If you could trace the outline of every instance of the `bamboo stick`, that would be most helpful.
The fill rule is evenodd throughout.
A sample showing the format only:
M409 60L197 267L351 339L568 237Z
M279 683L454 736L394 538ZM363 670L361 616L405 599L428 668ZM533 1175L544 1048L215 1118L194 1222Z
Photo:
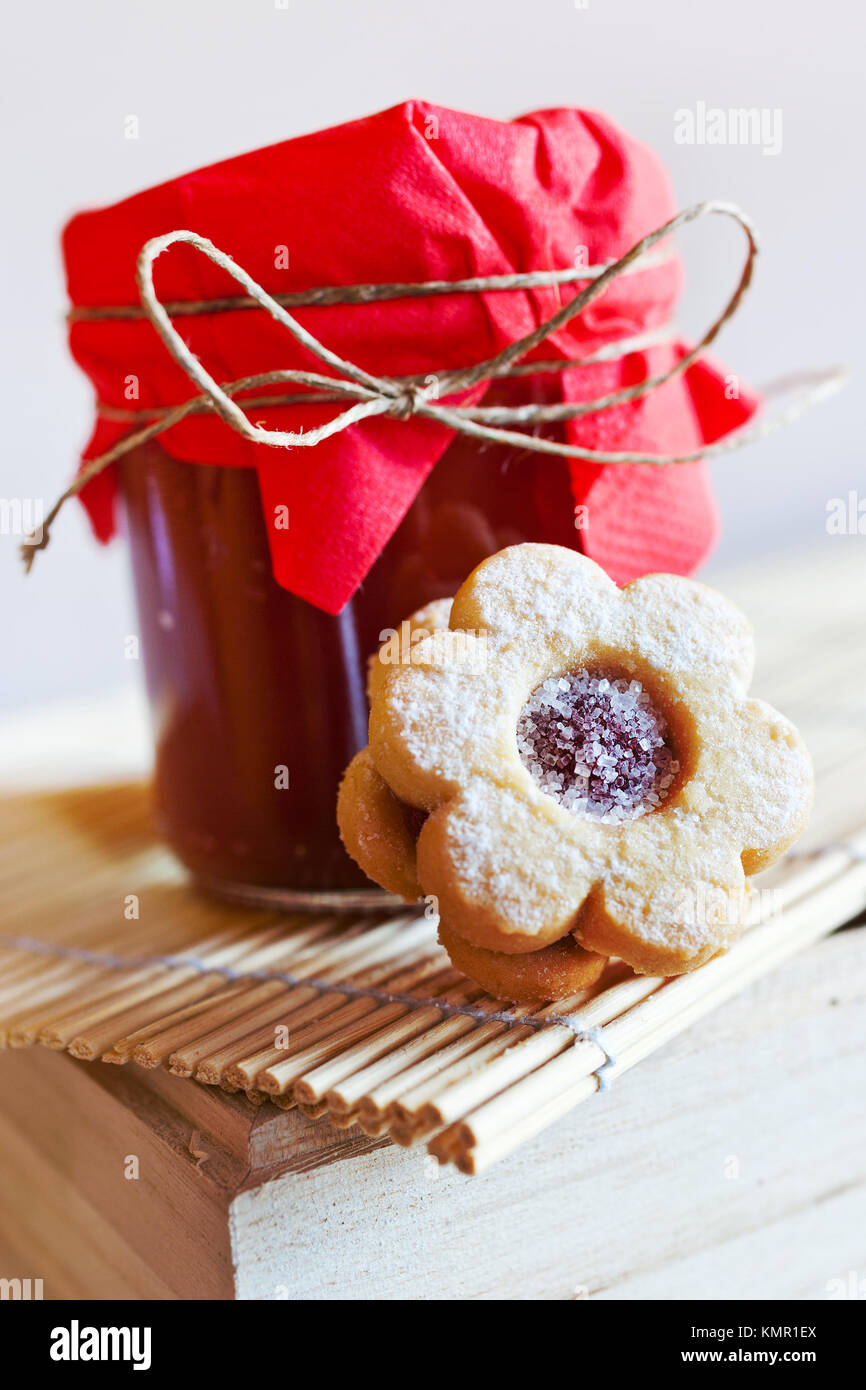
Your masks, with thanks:
M198 1004L194 1002L157 1018L151 1023L116 1041L109 1052L132 1061L143 1068L152 1069L161 1065L179 1042L195 1036L202 1026ZM235 998L243 992L245 985L242 981L225 984L224 977L219 976L217 989L207 996L208 1022L212 1021L225 1000Z
M265 1070L286 1060L314 1040L331 1036L346 1022L351 1022L373 1012L379 1001L372 996L353 1000L349 994L337 993L322 996L312 1003L307 1014L309 1022L295 1033L286 1049L277 1048L268 1038L242 1040L242 1053L248 1045L259 1049L236 1058L228 1067L226 1075L240 1084L260 1084L258 1079ZM398 992L425 979L432 979L446 968L441 953L419 960L413 952L388 963L372 977L362 977L357 982L359 988L387 988L389 992ZM392 965L399 971L395 977Z
M474 1069L423 1107L424 1121L432 1128L448 1124L534 1072L574 1044L576 1034L564 1024L552 1023L541 1030L519 1025L512 1028L510 1045L481 1069ZM579 1009L580 1025L583 1029L598 1027L634 1005L659 987L664 981L654 977L633 977L597 996ZM567 1012L561 1005L550 1005L537 1013L540 1019Z
M212 1037L206 1046L206 1052L193 1070L196 1079L206 1084L212 1084L231 1069L233 1083L239 1086L251 1084L258 1072L265 1066L285 1058L287 1049L277 1047L274 1036L277 1024L285 1023L297 1034L300 1029L337 1011L351 998L350 993L338 991L323 993L315 985L294 990L279 1003L264 1006L259 1026L247 1027L250 1021L246 1016L239 1026L227 1029L225 1044L215 1047ZM347 976L346 986L364 988L387 986L392 978L409 970L416 971L419 963L418 950L416 946L389 956L381 949L364 957L365 970ZM374 967L369 962L384 957L384 963ZM388 947L393 952L393 942Z
M489 1044L483 1054L483 1060L489 1060L514 1044L514 1025L494 1018L488 1022L473 1022L472 1027L427 1056L419 1047L416 1058L406 1069L371 1088L358 1104L362 1116L371 1123L380 1115L402 1131L409 1130L418 1137L420 1109L438 1092L478 1067L482 1060L482 1047ZM632 977L625 967L611 965L599 982L556 1006L570 1012L576 1010L616 981ZM515 1020L533 1015L532 1006L515 1006L509 1011ZM493 1011L501 1008L498 1001L481 999L479 1007Z
M78 965L74 968L68 962L69 968L47 983L43 975L39 976L33 987L22 984L16 1005L11 996L0 1020L0 1037L3 1047L30 1046L36 1039L27 1026L36 1014L42 1013L47 1005L65 998L85 981L92 981L98 977L94 967ZM108 980L108 975L103 973L102 978Z
M158 990L170 984L172 967L155 963L142 966L133 965L130 969L95 967L101 974L92 982L84 985L78 995L70 997L60 1011L50 1010L16 1027L13 1033L13 1045L28 1045L38 1039L43 1045L57 1049L67 1046L79 1029L103 1020L115 1012L120 1012L132 997L145 997L148 985ZM150 944L148 935L137 934L136 944L138 953L147 955ZM272 937L276 929L272 927L265 933L251 935ZM206 959L208 948L205 944L198 952ZM220 948L214 954L222 955Z
M335 1128L343 1130L353 1127L357 1124L357 1113L353 1111L349 1111L337 1113L331 1111L325 1100L323 1114L327 1114L327 1116L330 1122ZM299 1108L302 1108L300 1101Z
M409 1012L410 1005L401 1003L380 1004L375 1000L361 998L346 1004L330 1021L330 1028L324 1037L317 1025L313 1026L310 1045L286 1060L275 1063L258 1073L255 1084L269 1094L282 1094L305 1074ZM428 976L419 971L417 990L427 986L433 994L436 989L435 975ZM439 962L433 962L432 969L443 974L446 988L453 983L454 972L443 968ZM413 987L404 992L413 993ZM334 1021L339 1025L334 1029Z
M171 996L178 984L189 985L194 996L196 986L203 977L199 970L181 966L165 966L156 971L151 970L126 976L123 982L106 994L61 1015L58 1019L40 1028L37 1041L52 1049L66 1048L77 1056L92 1060L122 1036L127 1028L134 1028L153 1015L154 1010L165 996Z
M335 1113L358 1107L365 1113L371 1124L375 1115L380 1117L385 1109L372 1100L371 1093L389 1087L399 1089L403 1078L410 1069L431 1058L437 1059L448 1044L479 1028L479 1019L463 1015L444 1017L441 1008L418 1010L429 1015L429 1024L419 1030L419 1035L407 1039L380 1058L370 1060L328 1091L329 1108ZM455 1004L470 1003L482 1009L494 1009L497 1005L479 990L464 989L454 997ZM446 995L442 1003L452 1001Z
M224 990L223 977L201 977L209 983L197 994L190 986L190 1002L184 1003L181 999L163 1000L159 1014L132 1032L114 1041L108 1049L101 1054L101 1060L106 1063L123 1065L129 1061L137 1047L142 1047L167 1028L197 1018L212 1007L221 985ZM167 1002L172 1004L169 1014L161 1013ZM186 994L183 988L179 995Z
M0 1011L9 999L16 1007L20 1000L22 992L32 988L34 992L40 985L48 984L71 965L70 961L39 955L34 952L22 952L4 951L2 955L2 976L0 976Z
M391 1102L386 1112L393 1131L408 1132L413 1135L412 1141L442 1124L433 1105L434 1097L467 1076L493 1061L515 1043L515 1028L499 1021L480 1025L474 1033L443 1050L442 1066L429 1077L422 1077L416 1086L401 1093L398 1099ZM523 1036L532 1036L528 1031Z
M731 950L707 963L700 971L669 980L663 988L604 1030L605 1045L617 1056L607 1075L618 1076L706 1013L792 955L857 915L866 907L866 865L857 865L795 906L742 938ZM491 1100L461 1120L436 1147L437 1154L449 1145L462 1171L477 1173L484 1170L598 1089L594 1070L607 1055L592 1042L581 1043L534 1076Z
M194 1041L203 1034L195 1011L191 1014L184 1010L180 1017L167 1016L155 1029L152 1025L145 1030L146 1036L137 1038L130 1050L130 1038L114 1044L116 1049L122 1046L138 1065L150 1068L162 1064L179 1048ZM218 978L219 989L212 997L213 1013L208 1022L212 1030L244 1010L249 991L257 987L255 979L239 980L226 987L223 978ZM328 949L319 945L319 953L308 951L302 963L297 963L298 975L312 974L326 957L322 952ZM312 987L294 987L283 983L280 987L286 992L287 1008L300 997L292 990L304 989L301 1001L314 997L316 992ZM362 936L350 930L347 934L346 951L364 952L368 948ZM293 958L273 953L282 943L276 942L269 948L265 964L273 968L276 962L295 965ZM256 954L246 958L242 966L249 971L262 968L262 955ZM315 943L322 934L313 923L305 937L305 944ZM378 924L368 934L376 941L382 940ZM393 925L388 922L386 938L393 933ZM328 927L335 924L337 919L327 918Z
M272 981L242 991L222 1013L224 1021L202 1033L197 1030L195 1038L172 1052L168 1059L168 1070L176 1076L189 1077L196 1072L199 1061L224 1042L246 1036L265 1020L276 1020L291 1013L291 1004L287 1007L287 997L293 993L297 996L307 992ZM205 1024L212 1025L213 1019L208 1017Z
M318 982L351 980L356 973L381 961L415 959L420 945L429 938L429 932L413 919L398 918L371 929L355 939L342 940L310 955L301 964L293 959L286 962L295 978L312 980L308 985L279 982L278 988L263 989L258 1009L241 1008L240 1017L192 1039L185 1051L173 1053L169 1059L170 1068L178 1074L187 1075L199 1068L199 1079L210 1082L215 1068L210 1054L234 1058L259 1045L251 1040L258 1033L264 1046L275 1019L291 1015L294 1028L299 1024L298 1010L303 1009L305 1019L330 1012L349 996L321 990ZM250 994L240 1001L243 1005L255 1001Z
M170 1012L211 996L223 986L225 978L219 971L225 966L261 969L272 957L273 946L265 946L255 951L255 941L243 937L220 948L208 948L199 959L214 968L213 974L181 965L171 968L172 973L154 980L152 991L145 986L139 991L133 991L127 1000L129 1007L78 1025L87 1030L76 1034L67 1045L72 1055L89 1061L120 1043L128 1030L134 1031L153 1019L154 1010ZM326 926L323 922L308 928L301 934L301 941L315 940ZM118 1051L111 1060L116 1060L122 1055Z
M6 1030L8 1045L13 1048L31 1047L38 1042L58 1050L64 1046L62 1042L50 1043L47 1036L43 1037L43 1031L58 1023L71 1012L70 999L79 996L87 996L92 1002L115 1000L120 989L118 971L91 967L84 971L80 982L74 986L72 994L67 987L59 992L49 992L44 1002L47 1007L40 1003L35 1011L28 1009Z
M379 1116L391 1126L395 1142L413 1144L438 1126L433 1110L433 1097L448 1086L494 1059L512 1045L511 1030L507 1024L491 1022L482 1025L459 1038L408 1070L405 1078L413 1084L407 1085L401 1077L378 1088L358 1104L364 1120L374 1123Z
M327 1105L323 1102L315 1104L298 1104L294 1101L293 1108L295 1107L308 1118L315 1119L323 1117L327 1112ZM279 1100L284 1099L280 1096Z
M70 1007L78 990L83 998L120 988L121 974L103 963L75 958L58 959L26 951L26 958L33 966L31 977L18 977L17 986L8 992L4 1009L0 1013L0 1028L5 1042L14 1047L29 1047L35 1039L36 1028L52 1016L57 1018L61 1003ZM102 929L98 935L88 934L84 949L106 949L111 941ZM153 948L154 936L153 930L143 936L143 949Z
M381 1137L389 1132L389 1128L387 1120L383 1117L373 1120L361 1116L358 1112L354 1112L355 1116L355 1122L362 1130L368 1136L376 1138Z
M124 1033L127 1028L140 1026L153 1017L154 1003L152 997L138 1008L118 1019L111 1019L105 1027L90 1034L86 1039L76 1039L69 1047L69 1051L76 1056L97 1056L118 1041L118 1031ZM266 997L278 993L285 993L285 987L271 986L269 990L264 984L257 989L240 988L234 997L245 1010L254 1002L260 991ZM173 998L169 1000L162 998L159 1012L165 1008L166 1003L185 1003L184 999ZM207 1015L201 1011L188 1015L203 1020L211 1021ZM187 1071L177 1070L176 1075L191 1075L191 1068ZM195 1002L194 996L189 1002Z
M428 1032L443 1019L443 1010L433 1005L425 1005L414 1009L407 1007L406 1017L387 1025L373 1036L304 1076L296 1085L297 1098L311 1100L315 1096L326 1096L331 1111L337 1114L353 1108L364 1091L366 1078L362 1077L359 1089L352 1074L357 1066L364 1072L372 1071L374 1075L388 1074L396 1053L399 1066L401 1045ZM469 987L462 980L455 988L447 991L441 997L443 1005L461 1005L474 1003L482 994L481 989Z

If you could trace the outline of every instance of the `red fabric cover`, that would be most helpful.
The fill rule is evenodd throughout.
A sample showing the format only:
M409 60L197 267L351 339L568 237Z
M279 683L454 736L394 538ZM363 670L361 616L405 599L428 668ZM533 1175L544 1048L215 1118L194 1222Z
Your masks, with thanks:
M331 284L466 277L571 266L576 255L593 264L618 256L675 212L666 171L653 153L601 115L560 108L501 123L412 100L379 114L224 161L69 221L63 240L70 300L77 306L137 304L134 261L149 236L185 227L208 237L273 293ZM329 612L338 612L366 575L452 436L431 421L379 419L362 423L312 449L285 450L250 444L216 418L192 417L160 438L164 448L177 460L257 468L264 507L289 506L290 530L268 528L278 583ZM302 309L296 315L322 342L376 374L404 375L470 365L531 330L563 302L556 290L540 290ZM689 572L714 541L716 521L704 466L606 466L577 462L571 465L575 502L589 504L590 526L575 538L620 583L654 568ZM728 401L719 369L706 360L647 398L568 425L570 441L590 447L681 452L717 438L749 418L758 402L746 392ZM140 380L138 408L172 405L194 392L146 320L72 322L70 350L107 406L129 407L123 388L130 373ZM286 367L324 368L262 311L236 311L182 318L183 336L219 381ZM543 346L542 357L591 351L608 340L659 325L670 317L681 285L681 266L677 263L620 278L578 319ZM163 301L217 297L239 292L229 277L188 246L176 246L158 260L154 274ZM587 399L667 368L686 347L673 343L563 376L564 399ZM97 537L106 541L114 531L115 483L109 469L82 493ZM321 406L255 410L268 427L307 428L326 417ZM130 426L99 418L83 458L105 452ZM275 247L289 249L289 269L275 269Z

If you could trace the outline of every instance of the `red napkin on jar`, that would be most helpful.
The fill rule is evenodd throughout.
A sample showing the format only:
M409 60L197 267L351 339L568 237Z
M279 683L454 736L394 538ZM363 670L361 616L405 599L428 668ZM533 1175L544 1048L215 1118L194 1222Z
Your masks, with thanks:
M239 156L162 184L105 209L79 214L66 226L63 243L70 299L75 307L138 305L134 263L146 239L173 229L191 229L212 240L273 295L325 285L459 278L555 269L615 259L676 212L666 173L655 155L600 114L572 109L546 110L503 123L411 100L376 115ZM248 442L215 416L193 416L159 437L163 448L178 461L256 468L266 515L288 506L290 528L268 526L274 575L281 585L330 613L338 612L363 580L453 435L435 421L378 418L360 423L312 448L288 450ZM291 312L325 344L377 376L414 375L467 366L493 355L550 316L575 289L568 287L295 309ZM649 570L691 571L704 557L715 537L716 518L704 464L604 466L574 460L570 465L574 503L587 505L591 523L574 541L621 583ZM742 389L730 400L721 370L706 359L641 400L568 423L567 440L583 447L664 454L686 452L739 426L757 409L757 398ZM70 321L70 348L105 406L128 410L175 405L195 392L146 319L83 318ZM619 277L599 299L542 347L540 357L578 355L669 322L681 285L681 265L673 257L664 264ZM230 380L278 368L324 369L262 310L190 314L178 320L188 344L217 380ZM565 401L594 398L668 369L688 348L673 341L557 377ZM228 276L189 246L178 245L158 259L155 284L162 302L215 299L240 292ZM115 480L110 467L86 487L81 496L100 540L114 534ZM309 429L336 411L326 406L255 408L255 419L270 428ZM99 416L83 459L96 458L137 424Z

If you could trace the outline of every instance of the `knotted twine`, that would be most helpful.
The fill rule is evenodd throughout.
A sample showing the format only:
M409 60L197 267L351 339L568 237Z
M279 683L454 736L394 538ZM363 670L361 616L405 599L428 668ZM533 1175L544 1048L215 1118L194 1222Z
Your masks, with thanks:
M638 400L689 369L736 314L750 286L758 250L757 234L749 218L733 204L709 200L682 211L634 244L612 264L444 281L325 287L273 297L245 270L204 236L181 229L148 239L139 254L135 273L141 305L74 309L70 318L115 319L147 317L174 360L201 392L178 406L151 412L128 412L132 417L152 416L150 422L86 464L50 510L42 524L20 547L27 573L38 551L47 547L51 526L64 505L110 464L195 413L212 410L247 441L280 448L309 448L367 418L383 415L406 421L414 416L430 419L473 438L541 453L608 464L676 465L724 454L769 435L839 389L848 376L844 369L831 369L770 387L765 395L800 387L800 395L786 410L697 449L675 455L599 451L511 429L567 421ZM747 240L747 256L733 295L698 343L667 371L607 395L576 403L534 403L505 407L449 405L441 398L458 395L481 382L523 375L564 372L592 363L619 358L663 340L664 329L620 340L588 355L517 365L523 358L599 298L609 284L679 228L710 214L731 218L742 228ZM289 313L286 306L373 302L393 298L540 288L590 281L551 317L494 356L467 368L447 370L421 378L376 376L329 349ZM218 384L186 345L174 325L171 317L257 307L263 309L316 358L341 375L283 369ZM246 291L246 296L163 305L152 281L155 260L176 243L187 243L224 270ZM258 387L290 383L304 388L303 394L248 398L247 406L356 402L317 428L295 432L256 426L233 398Z

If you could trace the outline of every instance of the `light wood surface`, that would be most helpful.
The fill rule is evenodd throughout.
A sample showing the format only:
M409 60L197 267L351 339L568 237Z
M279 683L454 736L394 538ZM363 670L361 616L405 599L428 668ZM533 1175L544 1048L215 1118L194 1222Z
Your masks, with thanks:
M496 1166L470 1179L440 1166L420 1147L405 1150L352 1124L345 1129L155 1070L84 1062L39 1048L0 1055L0 1155L4 1180L0 1274L46 1277L46 1296L328 1298L332 1297L529 1298L827 1297L827 1281L866 1271L866 1193L862 1155L866 1146L866 974L861 927L819 942L754 982L618 1079L612 1091L561 1115ZM818 554L742 571L722 586L751 614L759 634L759 663L753 689L784 709L803 729L818 769L818 796L806 846L843 840L866 819L866 589L862 540L836 537ZM0 862L13 929L50 920L56 941L75 942L94 929L94 903L117 896L116 864L123 860L131 891L146 890L152 914L128 925L132 941L158 943L160 909L175 915L183 884L169 858L154 846L143 799L130 795L117 814L110 788L54 797L65 832L46 854L43 802L28 796L15 803L16 837L0 842ZM204 942L236 930L239 911L190 897L183 929ZM88 1017L56 1035L66 1046L84 1036L104 1047L117 1030ZM354 1119L359 1089L340 1080L332 1093ZM274 919L246 914L244 928L267 942ZM120 1160L132 1152L143 1159L139 1180L122 1179ZM377 1072L368 1094L393 1099L395 1085ZM15 965L0 959L0 1002ZM116 934L116 903L103 935Z
M828 1280L866 1269L866 1180L863 1157L866 1074L866 957L860 932L848 932L820 944L748 990L619 1081L611 1091L569 1114L506 1162L473 1179L438 1167L421 1151L390 1148L310 1170L302 1186L283 1177L234 1201L232 1219L241 1297L312 1297L572 1299L584 1288L592 1298L826 1298ZM300 1191L309 1222L291 1216Z
M132 1073L37 1049L0 1056L5 1239L0 1245L3 1270L45 1278L47 1296L232 1297L232 1262L239 1298L514 1298L543 1299L600 1298L827 1298L829 1281L866 1269L866 1176L863 1159L866 1076L866 960L860 928L824 940L735 998L590 1104L571 1113L505 1163L474 1179L441 1168L426 1154L265 1106L253 1112L243 1101L160 1072ZM141 1158L138 1183L121 1178L123 1159L132 1152ZM208 1155L200 1166L188 1147L196 1134L195 1149Z

